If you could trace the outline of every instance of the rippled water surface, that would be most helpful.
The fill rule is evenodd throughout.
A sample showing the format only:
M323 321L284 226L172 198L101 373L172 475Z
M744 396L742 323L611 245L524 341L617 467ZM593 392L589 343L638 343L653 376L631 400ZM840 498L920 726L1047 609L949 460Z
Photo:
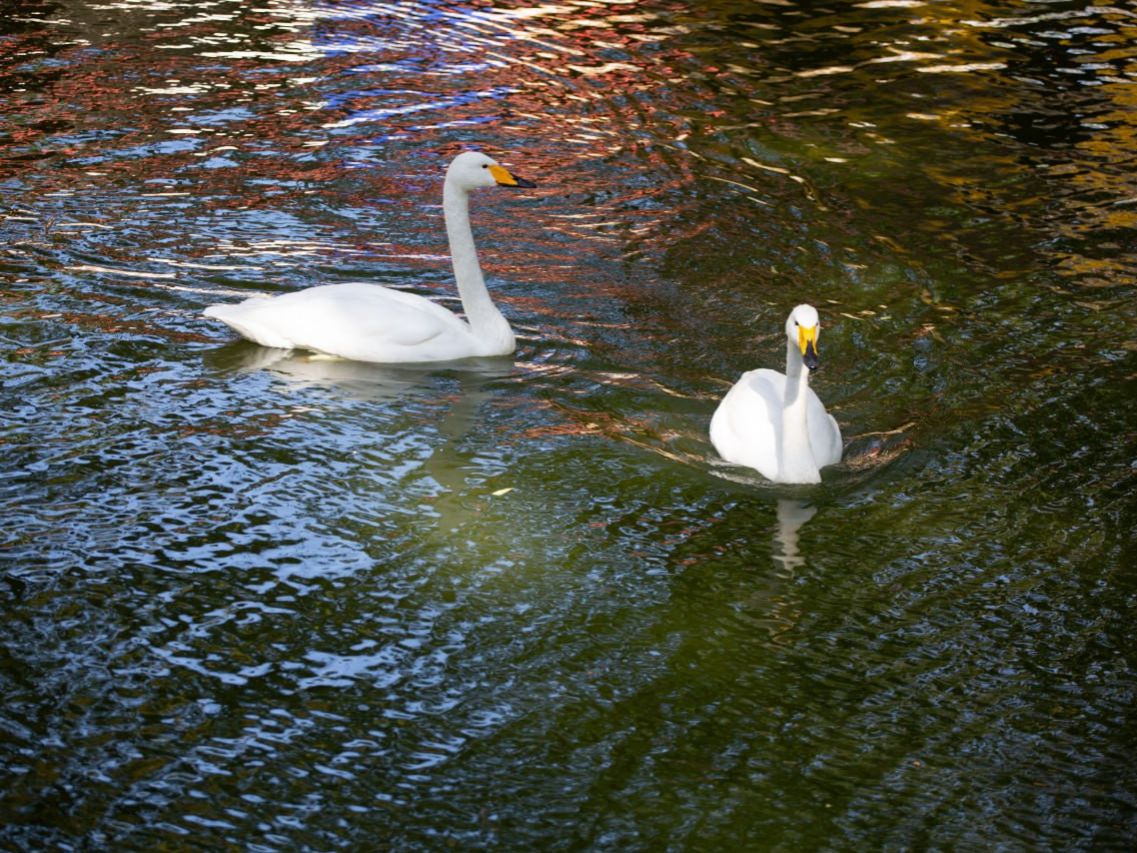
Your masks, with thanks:
M1137 169L1137 13L1126 6L1080 2L448 2L43 2L9 2L0 15L0 355L0 690L0 846L16 849L1123 849L1137 833L1137 558ZM199 312L207 304L336 281L372 281L456 304L440 214L441 175L451 155L480 146L540 187L476 196L474 225L492 291L520 337L515 358L411 369L289 357L242 342ZM706 430L717 401L740 371L781 361L780 328L791 305L808 299L822 310L822 367L812 382L846 434L846 458L816 488L777 488L717 460Z

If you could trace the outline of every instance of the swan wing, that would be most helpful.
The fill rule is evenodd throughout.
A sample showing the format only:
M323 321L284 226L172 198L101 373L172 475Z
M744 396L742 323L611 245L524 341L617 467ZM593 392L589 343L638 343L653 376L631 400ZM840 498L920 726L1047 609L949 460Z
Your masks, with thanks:
M265 346L306 349L355 360L377 362L433 361L461 358L476 354L468 325L441 306L420 296L369 284L339 284L319 286L269 298L254 297L237 304L209 306L204 314L225 322L245 337Z
M781 414L785 383L785 375L769 369L759 369L744 373L721 401L712 418L710 433L712 443L721 457L726 461L753 468L769 480L776 480L778 473L778 450L781 428Z
M843 443L839 426L833 416L828 413L816 393L809 389L806 416L810 445L818 468L838 463L841 459L843 454Z

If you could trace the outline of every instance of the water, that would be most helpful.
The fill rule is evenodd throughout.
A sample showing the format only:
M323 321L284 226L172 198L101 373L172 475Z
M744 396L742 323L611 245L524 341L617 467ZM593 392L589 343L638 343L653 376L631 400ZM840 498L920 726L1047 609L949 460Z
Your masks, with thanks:
M3 322L0 733L0 841L14 849L250 848L765 849L1127 847L1137 829L1134 525L1137 180L1134 176L1137 17L1127 7L1070 3L865 4L639 3L123 3L8 3L0 43ZM515 359L415 369L284 358L241 342L199 313L205 304L339 280L369 280L455 303L441 222L440 179L447 159L468 144L483 147L540 188L478 195L473 218L492 291L520 335ZM847 455L818 488L780 488L717 462L705 432L716 402L740 371L781 360L780 328L791 305L808 299L822 310L821 368L812 383L845 431Z

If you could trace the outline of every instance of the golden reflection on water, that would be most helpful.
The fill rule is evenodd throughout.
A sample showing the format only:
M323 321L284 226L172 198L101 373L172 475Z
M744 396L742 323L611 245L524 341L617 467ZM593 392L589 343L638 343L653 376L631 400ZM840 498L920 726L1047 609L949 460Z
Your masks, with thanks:
M764 281L781 293L821 288L837 312L856 317L882 301L872 292L859 297L843 283L870 280L897 257L915 268L928 245L997 281L1038 269L1055 270L1075 287L1098 291L1086 304L1108 308L1111 288L1134 280L1134 265L1121 251L1135 222L1137 186L1126 163L1135 144L1131 13L1088 9L994 14L983 4L878 3L812 14L791 6L739 4L734 16L710 15L687 3L582 2L475 5L271 2L256 10L220 1L186 13L162 3L118 3L106 6L122 19L93 17L86 35L58 55L81 70L63 77L14 140L28 150L52 147L79 167L35 176L57 193L83 200L87 183L145 187L139 198L191 204L217 218L190 221L193 261L261 273L266 265L390 262L445 275L445 246L437 210L437 180L445 160L463 146L479 143L540 183L529 204L489 202L478 215L487 271L532 286L502 291L501 301L532 316L550 310L539 289L572 283L586 309L569 318L563 346L577 348L606 312L598 294L649 307L654 296L632 271L649 268L678 283L714 282L728 306ZM1091 90L1097 108L1078 118L1061 107L1062 88L1046 79L1038 97L1001 81L1032 79L1035 46L1052 43L1079 98ZM85 136L54 127L88 108L94 114L131 117L113 135ZM924 326L965 300L922 280L912 292L933 294ZM78 54L94 43L116 54L115 69ZM267 217L232 225L242 211L289 215L264 234ZM141 276L137 258L92 266ZM934 138L943 145L943 157L910 162ZM314 197L335 213L317 228L311 224ZM140 63L142 40L167 64ZM525 260L503 250L526 234ZM640 325L641 335L663 339L678 334Z

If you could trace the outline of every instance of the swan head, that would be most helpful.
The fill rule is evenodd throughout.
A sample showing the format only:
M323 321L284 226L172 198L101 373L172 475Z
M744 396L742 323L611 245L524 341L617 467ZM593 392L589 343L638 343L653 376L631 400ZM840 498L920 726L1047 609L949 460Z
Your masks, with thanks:
M468 192L478 188L495 186L532 188L537 185L515 176L489 156L477 151L466 151L455 157L449 166L446 175L446 182L462 190Z
M800 350L802 361L807 368L812 371L819 366L818 347L818 341L820 329L818 312L812 305L802 304L795 307L786 321L786 334L791 346L795 346Z

